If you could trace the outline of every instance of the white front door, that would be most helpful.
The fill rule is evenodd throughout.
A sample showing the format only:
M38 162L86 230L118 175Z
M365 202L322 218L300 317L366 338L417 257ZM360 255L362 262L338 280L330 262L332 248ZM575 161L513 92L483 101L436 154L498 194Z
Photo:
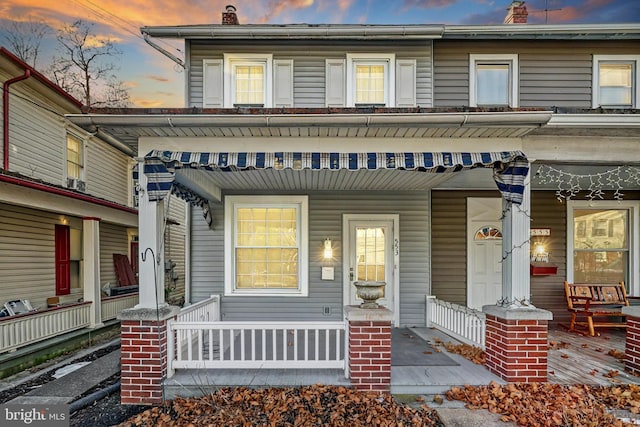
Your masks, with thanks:
M502 295L502 223L500 219L502 210L502 200L498 198L467 198L467 247L468 251L467 268L467 305L472 308L481 310L483 305L495 305Z
M398 215L344 215L344 241L345 300L348 305L358 305L363 302L356 295L355 281L382 281L386 283L384 295L377 303L388 308L394 312L394 318L399 319L398 307L396 307L395 295L397 291L398 281L397 269L399 252L399 243L397 233Z

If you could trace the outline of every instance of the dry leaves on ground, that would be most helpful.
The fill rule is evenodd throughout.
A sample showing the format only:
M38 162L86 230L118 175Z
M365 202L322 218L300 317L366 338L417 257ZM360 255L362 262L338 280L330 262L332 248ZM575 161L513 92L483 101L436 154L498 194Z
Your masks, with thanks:
M483 365L486 363L486 354L481 348L473 346L466 344L452 344L450 342L444 345L445 348L448 352L458 354L464 357L472 362L476 364Z
M201 398L180 398L167 403L166 407L155 407L138 414L121 425L122 427L145 426L167 427L172 426L263 426L427 426L441 425L435 411L424 405L418 410L398 403L388 394L370 393L359 392L349 387L316 385L314 386L260 389L238 388L225 388L214 391Z
M564 386L555 384L519 383L500 385L492 382L489 386L476 386L454 387L446 393L447 399L464 401L470 409L486 409L494 413L501 414L503 422L511 421L525 427L552 426L623 426L622 421L616 419L607 409L625 409L635 413L640 413L640 386L630 385L606 387L591 387L586 385Z

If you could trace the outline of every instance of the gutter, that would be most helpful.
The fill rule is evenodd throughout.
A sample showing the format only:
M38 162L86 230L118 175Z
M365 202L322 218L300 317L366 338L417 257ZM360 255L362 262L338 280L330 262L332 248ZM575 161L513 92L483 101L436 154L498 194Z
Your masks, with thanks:
M590 128L609 128L632 127L636 127L640 128L640 115L634 114L562 114L554 113L547 125L550 127L567 127Z
M30 181L18 178L10 175L0 174L0 182L3 182L37 190L78 200L83 201L128 213L138 215L138 210L112 202L87 195L56 187L37 182Z
M374 114L291 114L279 115L275 114L259 115L220 115L194 114L128 115L94 114L67 115L67 118L77 125L87 128L103 126L172 128L177 127L220 127L248 126L263 127L315 127L319 126L332 127L350 126L355 127L390 127L394 126L415 127L435 126L444 127L458 126L463 127L485 126L489 127L510 126L522 126L539 127L548 123L553 114L550 110L541 112L475 113Z
M3 87L3 169L9 170L9 86L20 81L28 79L31 75L30 69L26 69L22 76L15 77L4 82Z
M214 39L218 38L231 39L320 39L324 40L329 39L434 39L442 37L444 25L412 25L408 26L384 25L261 25L225 25L215 24L213 25L172 26L146 27L141 27L142 35L163 38L204 39Z

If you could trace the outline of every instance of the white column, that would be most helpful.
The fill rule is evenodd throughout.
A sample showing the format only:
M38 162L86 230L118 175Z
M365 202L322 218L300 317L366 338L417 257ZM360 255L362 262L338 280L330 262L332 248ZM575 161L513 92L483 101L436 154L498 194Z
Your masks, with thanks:
M92 302L90 313L90 327L94 328L102 326L101 311L101 293L100 270L100 255L99 218L88 217L83 219L83 280L84 300Z
M147 191L147 178L144 172L144 163L142 160L139 164L139 195L138 218L139 244L139 302L136 308L153 308L165 306L164 291L163 236L164 226L164 201L154 202L149 201Z
M515 308L524 306L533 308L530 302L530 200L530 175L526 175L523 200L520 205L508 203L503 198L503 241L502 288L502 297L507 306Z

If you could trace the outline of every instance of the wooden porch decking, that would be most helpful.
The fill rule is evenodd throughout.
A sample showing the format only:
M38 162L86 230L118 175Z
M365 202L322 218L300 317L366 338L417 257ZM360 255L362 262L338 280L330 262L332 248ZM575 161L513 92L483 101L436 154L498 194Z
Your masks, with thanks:
M625 330L603 330L600 337L590 337L570 332L560 328L553 328L549 330L548 379L550 383L567 385L574 384L600 385L631 384L640 384L640 377L636 377L624 372L624 362L608 353L612 350L623 354L625 346ZM229 386L240 386L257 387L309 385L317 383L339 385L350 385L349 379L344 378L344 372L339 369L232 369L207 370L182 369L165 382L165 397L172 398L176 396L199 395L218 387ZM453 386L472 385L486 385L493 381L504 385L503 380L489 372L485 367L471 362L459 355L449 353L440 345L439 348L458 364L454 366L392 366L391 379L391 392L397 394L430 394L443 393ZM437 339L445 343L450 342L457 344L456 340L437 330L424 328L411 328L414 333L434 345Z

